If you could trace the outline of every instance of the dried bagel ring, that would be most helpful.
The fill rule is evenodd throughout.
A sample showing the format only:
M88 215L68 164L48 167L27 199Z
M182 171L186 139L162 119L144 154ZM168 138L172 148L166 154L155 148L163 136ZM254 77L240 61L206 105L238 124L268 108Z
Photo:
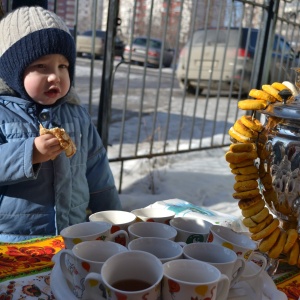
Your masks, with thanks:
M230 163L229 166L231 169L241 168L242 167L246 167L252 165L254 165L253 159L249 159L251 160L246 160L240 163L236 164Z
M289 89L288 90L290 89L285 85L283 83L277 82L273 82L271 85L271 86L279 91L281 91L285 89Z
M262 90L255 89L251 89L249 93L249 96L254 98L256 99L267 100L271 102L275 102L276 100L276 98L266 92Z
M264 110L268 105L268 101L266 100L260 100L254 99L256 100L250 99L245 99L247 100L242 100L238 102L238 107L243 110Z
M288 264L291 265L296 265L298 260L299 252L299 245L297 240L293 245L291 249L288 254Z
M242 222L244 225L245 226L248 228L257 226L259 224L255 222L249 217L245 218L242 220Z
M248 166L240 168L231 169L231 173L235 174L236 175L245 175L254 173L258 171L256 166L252 165L250 166Z
M263 199L262 199L254 205L246 209L242 209L241 212L244 217L250 217L255 215L261 211L265 206L265 203Z
M242 181L252 180L256 180L260 177L259 176L257 172L256 172L254 173L253 173L245 175L237 175L236 174L235 179L237 182Z
M255 197L259 195L259 189L257 188L255 189L243 192L236 192L232 194L233 198L236 199L247 199Z
M257 233L261 231L269 225L273 221L273 217L270 213L267 218L261 222L257 224L257 226L249 228L250 233Z
M238 205L241 210L246 209L248 209L252 207L258 203L259 202L263 201L263 200L260 194L256 196L251 198L245 199L243 199L239 200Z
M234 143L230 145L229 150L236 153L237 152L249 152L253 151L256 147L254 143L246 143L248 144L240 143Z
M233 139L239 142L244 143L253 143L255 140L255 138L251 138L247 137L242 134L241 134L235 130L233 126L229 129L228 133Z
M245 152L235 153L231 151L229 151L225 154L225 158L227 162L232 163L240 163L246 160L253 159L251 160L258 158L257 151Z
M253 139L257 139L258 135L258 133L257 132L252 130L246 126L240 121L242 120L238 120L234 123L233 127L236 131L246 137Z
M236 192L242 192L250 190L252 190L258 187L258 182L255 180L247 180L249 181L244 181L236 182L233 187Z
M269 85L265 84L267 85L262 85L262 88L263 90L271 95L276 98L276 100L280 101L281 102L283 101L282 97L278 94L278 90L273 87L270 85Z
M276 242L270 250L269 249L268 255L269 257L274 259L278 258L282 251L287 237L287 233L285 231L281 231L280 235L277 240ZM298 255L297 258L298 260Z
M279 225L279 221L276 217L271 224L270 224L265 228L261 231L252 235L251 238L255 241L260 240L270 235Z
M244 125L252 130L257 132L261 132L263 128L263 126L261 122L257 119L251 117L251 116L243 115L240 120Z
M285 245L283 249L283 253L288 253L291 249L294 244L298 239L298 234L296 229L289 229L287 232L287 239Z
M269 213L269 209L266 207L264 207L263 210L262 210L255 215L254 215L250 217L254 222L259 223L266 219L268 217Z
M281 231L280 230L278 226L270 235L260 241L258 248L261 252L268 252L273 246L276 242L279 236Z

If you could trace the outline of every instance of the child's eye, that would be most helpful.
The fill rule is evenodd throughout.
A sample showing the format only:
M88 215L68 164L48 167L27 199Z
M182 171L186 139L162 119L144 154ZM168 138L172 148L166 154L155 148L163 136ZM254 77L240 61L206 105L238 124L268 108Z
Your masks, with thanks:
M39 68L45 68L45 65L43 64L37 64L36 67Z
M59 66L61 67L60 68L64 69L68 69L70 67L67 65L63 64Z

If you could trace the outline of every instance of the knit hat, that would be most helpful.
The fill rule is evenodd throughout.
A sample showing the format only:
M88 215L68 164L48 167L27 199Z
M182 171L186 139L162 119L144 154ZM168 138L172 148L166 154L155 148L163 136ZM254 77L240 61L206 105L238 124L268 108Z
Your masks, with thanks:
M45 55L54 54L62 54L69 60L69 72L71 84L73 82L76 53L76 49L74 40L62 19L54 13L38 6L32 7L28 7L24 6L17 9L10 13L0 21L0 76L6 83L10 87L21 97L30 100L30 98L25 90L23 82L23 75L25 70L32 62Z

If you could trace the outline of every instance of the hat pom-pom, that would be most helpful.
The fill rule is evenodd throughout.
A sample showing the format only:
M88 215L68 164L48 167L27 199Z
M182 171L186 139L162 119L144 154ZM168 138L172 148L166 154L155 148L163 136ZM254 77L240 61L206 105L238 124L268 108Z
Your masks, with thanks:
M48 9L48 1L46 0L13 0L12 5L12 10L16 9L23 6L39 6L45 8L43 9Z

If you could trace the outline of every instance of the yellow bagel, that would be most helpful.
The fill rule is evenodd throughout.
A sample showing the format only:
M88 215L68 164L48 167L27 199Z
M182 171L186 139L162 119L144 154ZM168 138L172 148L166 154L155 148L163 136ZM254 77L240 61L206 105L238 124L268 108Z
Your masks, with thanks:
M240 120L244 125L254 131L258 132L262 131L263 127L262 123L257 119L253 118L251 116L243 115Z
M246 160L250 160L251 159L253 160L257 158L257 152L255 151L249 152L245 152L235 153L231 151L229 151L225 154L225 158L227 162L232 163L240 163Z
M254 222L259 223L266 219L268 217L269 213L269 209L266 207L265 207L255 215L253 215L250 217Z
M291 249L294 244L298 239L298 234L296 229L289 229L287 232L287 239L283 249L283 253L288 253Z
M245 218L242 220L242 222L246 227L251 228L249 227L254 227L258 225L258 223L256 223L249 217Z
M282 251L287 237L287 233L285 231L281 231L280 236L278 238L276 242L269 251L268 254L269 257L274 259L278 258ZM298 260L298 255L297 258Z
M230 163L229 166L231 169L241 168L242 167L246 167L252 165L254 165L254 162L251 158L250 160L246 160L240 163L236 164Z
M233 198L236 199L249 199L254 197L258 195L259 195L259 189L257 188L255 189L243 192L236 192L232 194Z
M244 125L241 121L242 120L237 120L234 124L233 128L239 133L245 136L254 140L255 139L258 137L258 133L257 132L250 129Z
M235 179L237 182L244 181L253 180L257 180L259 177L258 173L256 172L254 173L243 175L237 175L236 174Z
M248 166L239 168L231 169L231 173L232 173L236 175L244 175L251 174L257 172L258 172L258 170L256 166L252 165Z
M240 143L234 143L230 145L229 150L236 153L239 152L249 152L253 151L256 147L254 143L246 143L248 144Z
M255 140L255 138L250 138L246 136L245 136L234 129L234 126L233 126L229 129L228 133L230 136L230 137L239 142L244 143L253 143Z
M250 217L255 215L261 211L264 208L265 204L265 203L262 198L261 200L257 202L257 203L253 205L248 208L245 208L241 210L242 215L245 217Z
M280 230L278 226L270 235L260 241L258 248L261 252L268 252L273 246L276 242L279 236L281 231Z
M257 226L249 228L250 233L257 233L261 231L269 225L273 220L273 217L270 213L267 218L261 222L257 224Z
M256 100L251 99L248 99L244 100L240 100L238 103L238 105L239 109L244 110L264 110L268 105L268 101L266 100L260 100L254 99Z
M266 92L262 90L255 89L251 89L249 93L249 96L257 99L266 100L271 102L275 102L276 100L277 99L273 97L273 96Z
M282 90L286 89L290 90L287 86L282 83L278 82L275 82L270 85L279 91L283 91Z
M239 200L238 205L240 209L248 209L253 206L257 204L259 202L263 201L263 200L260 194L252 198L244 199Z
M252 190L258 187L258 182L255 180L247 180L249 181L244 181L236 182L233 187L236 192L242 192L250 190Z
M261 231L257 233L253 234L252 234L251 238L255 241L260 240L270 235L279 225L279 220L277 219L273 219L272 223L270 224L265 228Z
M282 97L278 94L279 91L270 85L265 84L267 85L262 85L262 88L263 90L271 95L276 98L276 100L280 101L281 102L283 101Z
M298 261L299 251L299 245L297 240L292 247L289 253L288 254L288 264L291 265L296 265Z

